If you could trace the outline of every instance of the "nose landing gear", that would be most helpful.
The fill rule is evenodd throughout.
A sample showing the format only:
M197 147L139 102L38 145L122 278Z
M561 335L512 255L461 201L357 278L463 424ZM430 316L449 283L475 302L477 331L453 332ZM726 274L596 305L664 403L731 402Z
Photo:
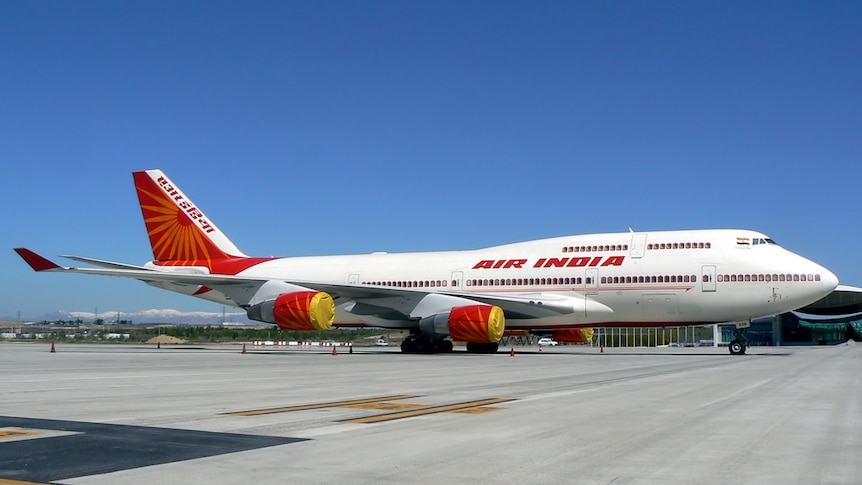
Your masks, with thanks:
M746 345L744 341L736 339L729 343L728 347L730 354L735 355L741 355L745 354L746 349Z
M738 323L735 331L734 332L734 339L728 344L728 348L731 355L743 355L746 351L748 340L745 334L748 327L750 327L750 322L745 322L742 324Z

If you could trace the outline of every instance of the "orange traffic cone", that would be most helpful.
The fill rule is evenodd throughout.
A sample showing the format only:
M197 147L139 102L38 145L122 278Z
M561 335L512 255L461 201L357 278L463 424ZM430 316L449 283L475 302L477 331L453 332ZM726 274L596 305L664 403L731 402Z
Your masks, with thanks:
M241 354L245 354L247 353L246 349L246 345L244 342L243 345L242 349Z
M54 342L52 342L52 347L51 345L50 353L56 353L55 346Z
M600 348L600 353L603 353L604 352L604 348L603 344Z
M514 357L515 356L515 352L513 346L511 349L510 357Z
M543 351L543 347L541 346L539 346L539 352L542 352Z
M332 356L333 355L337 355L337 346L333 346Z

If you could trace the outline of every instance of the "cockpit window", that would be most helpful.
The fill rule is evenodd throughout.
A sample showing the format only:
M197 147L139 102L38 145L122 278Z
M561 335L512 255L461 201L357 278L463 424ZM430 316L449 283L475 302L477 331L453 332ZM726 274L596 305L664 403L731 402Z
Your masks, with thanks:
M753 245L767 244L771 244L778 245L775 241L770 238L754 238L752 242Z

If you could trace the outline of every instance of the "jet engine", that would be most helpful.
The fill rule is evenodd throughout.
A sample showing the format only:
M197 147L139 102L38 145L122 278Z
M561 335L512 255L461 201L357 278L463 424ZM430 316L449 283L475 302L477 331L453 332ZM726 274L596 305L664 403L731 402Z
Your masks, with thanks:
M449 326L450 334L453 340L480 343L494 343L500 341L505 329L505 318L502 310L499 306L476 305L452 308L449 318Z
M500 307L488 305L467 305L469 306L454 307L449 312L437 314L420 320L420 329L428 334L450 335L453 341L459 341L475 343L495 343L499 341L505 331L505 319L503 311Z
M333 324L335 315L335 305L331 296L327 292L305 291L279 294L274 300L268 300L250 307L247 312L250 319L277 324L282 330L313 331L326 330Z
M574 343L586 343L591 341L595 330L591 328L582 328L578 329L553 330L552 334L554 339L559 342Z

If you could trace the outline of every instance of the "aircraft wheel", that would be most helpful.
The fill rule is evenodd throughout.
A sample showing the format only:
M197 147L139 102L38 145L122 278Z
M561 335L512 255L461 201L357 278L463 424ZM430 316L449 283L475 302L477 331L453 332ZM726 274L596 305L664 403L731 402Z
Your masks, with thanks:
M416 352L416 342L412 340L404 340L401 345L401 351L404 353L412 353Z
M497 352L498 348L498 343L480 343L468 342L467 347L467 351L471 353L475 353L492 354Z
M742 341L738 340L734 340L729 343L728 347L730 354L735 355L740 355L745 354L746 346Z

